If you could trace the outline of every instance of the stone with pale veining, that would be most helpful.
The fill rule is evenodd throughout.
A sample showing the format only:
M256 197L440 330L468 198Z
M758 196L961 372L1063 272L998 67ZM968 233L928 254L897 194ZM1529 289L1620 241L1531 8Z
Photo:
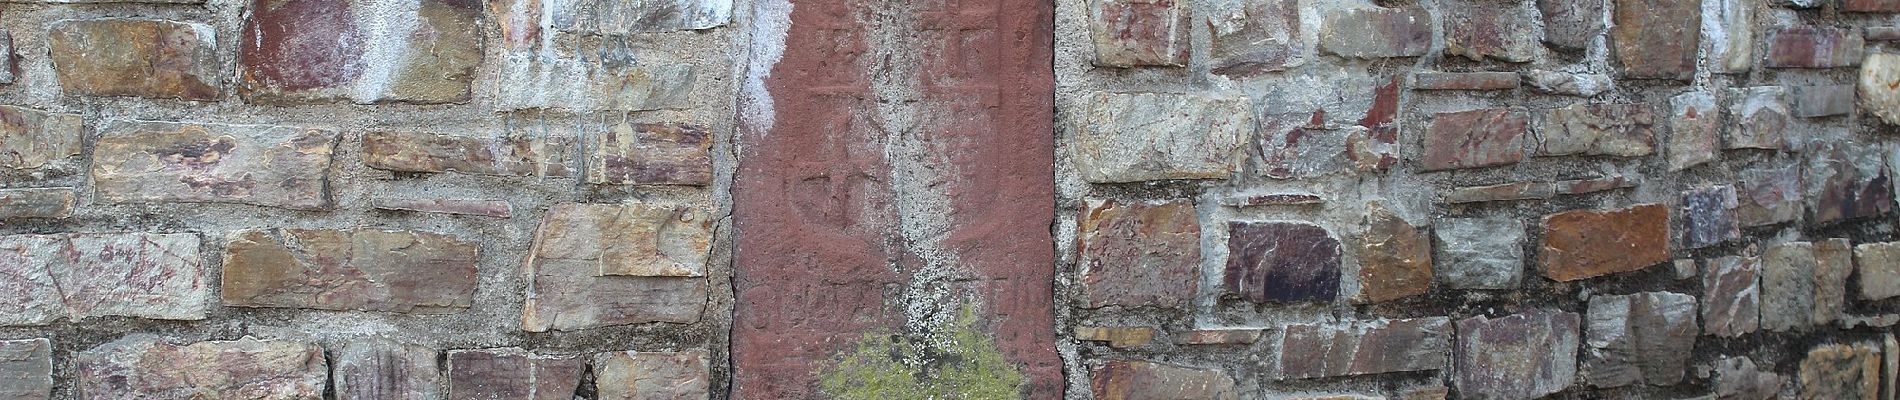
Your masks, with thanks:
M1221 369L1195 368L1135 360L1111 360L1094 366L1090 371L1092 392L1099 398L1108 399L1183 399L1236 400L1240 398L1234 379Z
M1802 26L1786 28L1770 33L1767 37L1767 48L1763 66L1771 68L1827 68L1858 66L1862 59L1864 42L1857 29L1826 27Z
M1178 0L1090 0L1089 5L1089 26L1095 54L1094 63L1101 66L1116 67L1167 66L1184 66L1187 60L1189 15L1187 2Z
M252 0L245 19L239 42L239 93L249 102L259 104L291 104L347 101L359 104L392 103L438 104L467 102L471 94L470 85L483 58L480 2L449 0L415 0L398 2L338 1Z
M1245 98L1219 98L1196 95L1145 93L1125 94L1098 92L1086 100L1075 140L1070 144L1078 170L1084 179L1098 183L1132 182L1173 179L1225 179L1235 171L1242 141L1252 135L1255 129L1251 108Z
M1539 255L1546 276L1556 281L1571 281L1617 273L1636 271L1654 265L1668 262L1670 258L1668 208L1660 204L1644 204L1621 209L1569 211L1545 216L1543 223L1544 233Z
M80 155L84 124L80 115L74 114L49 112L30 108L0 105L0 167L15 169L35 169Z
M1714 73L1745 73L1755 64L1756 18L1762 2L1755 0L1703 0L1703 14L1702 27L1707 66Z
M1522 246L1526 233L1526 227L1522 221L1509 218L1448 218L1438 220L1434 229L1438 279L1445 287L1456 289L1518 289L1524 273L1524 257Z
M596 355L593 361L597 397L602 400L652 400L707 399L710 395L711 381L708 352L702 349L677 352L615 352Z
M74 358L78 390L91 399L322 399L328 382L328 368L323 350L314 344L285 340L260 340L247 337L234 341L209 341L183 345L174 344L151 335L138 334L120 339L77 354Z
M225 246L221 291L225 305L247 307L275 307L427 313L453 313L471 306L477 282L478 244L440 233L366 229L336 230L311 229L245 230L233 234Z
M1793 221L1800 217L1802 210L1804 186L1802 172L1798 165L1788 165L1783 167L1772 166L1747 169L1740 174L1741 180L1738 187L1739 204L1737 211L1739 222L1746 227L1760 226Z
M1348 149L1358 145L1350 141L1354 138L1365 136L1367 129L1360 126L1348 126L1331 129L1314 123L1314 114L1296 113L1290 115L1270 116L1263 119L1257 139L1253 140L1253 151L1259 151L1258 156L1251 156L1256 171L1268 177L1278 179L1299 179L1319 177L1342 171L1355 164L1348 161Z
M1668 386L1678 383L1684 378L1699 331L1697 321L1697 302L1694 296L1665 292L1646 292L1629 295L1596 296L1591 298L1588 305L1586 336L1582 375L1594 387L1617 387L1642 383L1655 386Z
M586 366L586 360L578 357L533 354L518 348L453 350L447 353L449 399L570 400L574 398Z
M1577 314L1533 309L1503 318L1472 317L1457 321L1457 339L1453 359L1453 383L1462 396L1474 398L1537 398L1558 392L1570 386L1576 380L1580 319Z
M1622 77L1640 79L1662 79L1685 80L1691 78L1695 72L1701 36L1700 31L1702 16L1701 3L1706 0L1614 0L1610 33L1609 46Z
M47 338L28 339L0 341L0 399L19 400L42 400L51 399L54 384L53 375L52 344Z
M62 90L69 95L123 96L204 101L216 101L222 96L222 77L214 27L205 24L162 20L113 18L109 19L67 20L52 23L48 35L51 62Z
M1536 23L1539 11L1526 2L1513 4L1482 1L1457 1L1443 3L1444 35L1445 54L1462 56L1475 61L1495 60L1515 63L1532 61L1539 55L1544 32L1541 26Z
M1327 230L1316 225L1294 222L1230 222L1229 226L1228 257L1224 274L1224 286L1228 292L1237 294L1255 303L1278 302L1331 302L1338 294L1340 283L1341 244Z
M543 36L557 33L583 35L618 35L711 29L723 26L731 22L733 3L729 0L515 0L489 2L494 17L501 21L503 37L511 43L538 40Z
M46 219L65 219L71 217L78 195L74 188L27 188L25 189L0 189L0 220L23 218Z
M1886 158L1887 149L1883 145L1841 140L1851 134L1837 131L1829 137L1815 137L1809 144L1805 174L1807 207L1809 211L1810 223L1825 224L1876 217L1891 214L1895 206L1895 188Z
M1426 294L1432 286L1433 276L1432 242L1426 228L1413 225L1402 217L1375 203L1370 206L1366 217L1367 231L1361 238L1359 251L1360 267L1360 290L1354 301L1369 303L1389 301Z
M1615 88L1613 78L1606 74L1591 74L1544 70L1529 70L1524 72L1524 83L1537 91L1554 94L1583 97L1592 97Z
M1857 86L1859 107L1889 125L1900 125L1900 90L1894 89L1900 86L1900 54L1893 54L1878 52L1868 53L1858 72Z
M1758 277L1761 273L1760 260L1750 257L1727 256L1710 260L1707 267L1702 270L1702 286L1704 291L1701 300L1700 312L1704 334L1725 337L1738 337L1755 331L1760 327L1761 291Z
M99 201L113 203L190 202L236 203L304 210L325 210L332 207L328 190L331 162L337 138L335 133L316 129L261 125L238 125L129 121L112 121L101 128L95 148L91 175Z
M331 353L333 357L334 391L338 399L435 399L442 397L444 380L438 367L438 351L427 347L400 343L380 338L352 339Z
M706 127L692 124L662 123L627 124L623 122L592 136L588 147L586 175L588 183L623 185L709 185L713 179L712 161L709 153L713 136Z
M1303 324L1286 326L1279 350L1279 377L1287 379L1303 379L1413 371L1426 371L1444 368L1451 350L1452 324L1447 317L1372 321L1336 325Z
M365 164L372 168L403 172L455 172L486 175L566 177L575 174L570 159L575 147L572 137L555 135L530 137L526 136L484 137L454 136L415 132L382 132L366 133L363 140L363 157Z
M200 237L191 233L162 234L148 233L84 233L65 235L62 249L48 267L63 298L67 314L74 319L104 316L126 316L155 319L182 320L204 320L209 308L210 279L200 256Z
M1177 307L1185 306L1195 293L1201 272L1200 229L1193 202L1184 200L1155 204L1090 200L1078 224L1078 263L1082 270L1081 283L1087 307L1102 307L1111 305Z

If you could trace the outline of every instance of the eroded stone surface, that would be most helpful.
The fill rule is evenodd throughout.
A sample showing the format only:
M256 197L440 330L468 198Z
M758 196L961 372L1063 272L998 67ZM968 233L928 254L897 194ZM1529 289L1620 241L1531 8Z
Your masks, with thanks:
M1817 86L1790 86L1788 93L1790 102L1792 106L1791 115L1796 117L1813 118L1836 116L1851 114L1855 109L1855 85L1821 85Z
M1083 270L1081 280L1087 306L1092 308L1112 305L1178 307L1185 306L1197 288L1200 275L1200 230L1193 202L1185 200L1156 204L1128 204L1091 199L1079 222L1078 263Z
M276 104L346 101L362 104L397 102L431 104L468 102L471 83L482 59L481 8L480 2L450 0L309 2L284 0L252 0L239 40L239 92L249 103Z
M1125 326L1108 327L1100 326L1078 326L1072 331L1076 340L1085 341L1106 342L1110 347L1118 349L1125 349L1141 347L1153 342L1158 333L1153 327Z
M1755 331L1760 327L1761 290L1758 280L1761 270L1759 260L1751 257L1728 256L1712 259L1702 271L1702 285L1704 292L1701 302L1701 316L1704 334L1725 337L1738 337Z
M1817 303L1816 296L1817 277L1819 266L1813 242L1794 242L1769 246L1762 255L1761 296L1761 325L1764 330L1783 332L1807 327Z
M1609 44L1621 74L1624 78L1686 80L1694 75L1701 36L1700 29L1702 16L1701 3L1706 0L1614 0Z
M1546 276L1557 281L1571 281L1617 273L1634 271L1669 261L1669 223L1668 208L1660 204L1644 204L1616 210L1581 210L1553 214L1545 217L1543 223L1544 234L1539 257Z
M602 400L648 400L707 399L710 395L711 380L709 369L710 355L704 349L678 352L618 352L595 355L593 362L597 397Z
M1731 186L1714 186L1685 192L1679 214L1681 221L1683 247L1692 249L1707 247L1740 238L1740 232L1735 210L1739 206L1735 191Z
M1737 210L1739 221L1743 226L1760 226L1793 221L1800 217L1802 210L1804 186L1801 170L1798 165L1789 165L1784 167L1767 167L1744 170L1741 174L1739 206Z
M1893 54L1878 52L1867 53L1859 71L1857 88L1860 108L1867 111L1889 125L1900 125L1900 90L1892 89L1900 86L1900 54Z
M1746 72L1754 65L1756 36L1756 18L1761 2L1752 0L1702 0L1703 13L1702 30L1708 66L1714 73L1741 73Z
M1782 377L1772 372L1759 369L1752 359L1745 357L1724 357L1715 363L1714 394L1718 400L1764 400L1773 399L1780 391L1783 381Z
M1519 200L1548 199L1554 197L1557 193L1557 187L1550 182L1514 182L1502 184L1467 187L1458 187L1446 192L1442 197L1443 202L1452 204Z
M173 344L150 335L133 335L74 355L78 389L89 398L116 399L152 398L197 398L216 399L239 398L300 399L316 400L323 397L328 380L328 368L323 350L314 344L284 340L260 340L247 337L234 341L209 341L183 345Z
M499 59L496 104L502 110L551 109L581 112L594 111L638 111L685 108L691 105L694 86L699 78L698 70L679 56L655 49L625 49L597 50L601 55L575 54L545 48L538 50L509 50Z
M1537 132L1539 154L1547 156L1580 154L1631 157L1647 155L1653 152L1655 142L1654 117L1649 106L1645 104L1584 104L1552 110L1544 114L1540 128Z
M1807 207L1810 213L1810 222L1825 224L1891 214L1895 205L1895 191L1884 148L1877 146L1841 140L1838 133L1834 138L1816 137L1809 144L1805 174Z
M691 124L656 124L652 123L632 124L622 123L591 137L588 149L586 175L588 183L601 184L663 185L709 185L713 178L711 154L712 133L705 127Z
M64 300L67 314L75 319L103 316L126 316L155 319L184 320L204 320L209 306L209 280L200 255L200 239L197 234L113 233L65 234L61 249L48 267Z
M1523 72L1525 84L1536 90L1547 93L1583 97L1592 97L1615 88L1615 84L1612 78L1606 74L1595 74L1575 73L1562 71L1540 70L1533 69Z
M372 168L404 172L456 172L491 175L567 177L574 174L571 160L574 144L573 137L555 135L536 137L468 137L415 132L395 132L382 131L366 133L363 140L363 157L365 164Z
M1090 0L1089 5L1089 26L1094 47L1096 65L1116 67L1161 66L1183 66L1187 59L1189 14L1185 2L1174 0Z
M1780 149L1786 146L1785 132L1792 123L1791 114L1786 104L1785 89L1777 86L1732 89L1728 91L1731 103L1729 107L1729 129L1727 129L1726 148L1731 149L1753 148L1758 149Z
M1137 360L1111 360L1093 367L1090 372L1092 392L1098 397L1106 399L1189 399L1238 400L1239 396L1233 379L1221 370L1185 367Z
M1522 243L1525 239L1526 228L1523 222L1512 218L1449 218L1438 220L1433 231L1436 238L1436 259L1438 263L1438 280L1447 287L1455 289L1516 289L1522 280L1524 268Z
M1439 72L1422 72L1413 74L1413 90L1510 90L1518 88L1520 80L1517 73L1509 72L1477 72L1461 73Z
M1710 92L1697 91L1676 96L1671 99L1672 118L1669 122L1670 130L1667 148L1667 162L1671 171L1678 171L1719 159L1719 154L1721 127L1721 111L1714 96Z
M582 375L586 367L586 360L578 357L537 355L517 348L456 350L447 352L449 399L511 399L534 400L571 400L580 385Z
M1366 218L1367 230L1361 239L1359 251L1360 269L1360 291L1354 300L1368 303L1381 302L1422 295L1430 291L1433 279L1431 239L1425 228L1413 225L1402 217L1375 203L1370 206Z
M1569 387L1576 377L1580 319L1576 313L1529 310L1522 313L1496 319L1477 316L1457 321L1457 340L1453 358L1455 373L1451 380L1461 395L1471 397L1504 398L1536 398L1555 393Z
M1824 326L1839 319L1846 312L1846 295L1848 278L1853 271L1853 249L1850 240L1839 238L1815 242L1814 253L1817 262L1814 274L1815 283L1814 304L1810 320L1811 324Z
M1828 344L1811 349L1800 363L1799 377L1800 399L1857 399L1868 400L1877 399L1881 391L1879 350L1875 346L1866 344Z
M1234 344L1252 344L1259 340L1264 334L1264 329L1202 329L1173 333L1174 343L1178 345L1211 345Z
M1523 159L1523 142L1528 131L1529 118L1522 110L1500 108L1436 114L1426 132L1423 148L1424 153L1420 159L1422 169L1427 171L1466 168L1475 168L1514 164Z
M1436 370L1446 366L1451 344L1452 327L1449 318L1438 317L1354 323L1342 325L1322 325L1304 324L1287 326L1279 349L1280 377L1290 379L1302 379L1412 371Z
M1900 12L1900 1L1890 0L1845 0L1842 5L1842 10L1850 12L1879 12L1883 13Z
M221 290L225 305L248 307L276 307L430 313L453 313L471 306L478 276L479 244L439 233L366 229L335 230L313 229L247 230L233 234L225 246Z
M1689 295L1665 292L1646 292L1629 295L1595 296L1589 300L1583 370L1584 379L1596 387L1617 387L1641 383L1656 386L1668 386L1680 382L1684 377L1698 333L1696 298Z
M331 208L328 188L331 160L337 138L335 133L315 129L260 125L234 125L133 121L113 121L100 129L91 174L100 202L207 202L247 204L305 210L322 210Z
M1128 182L1171 179L1224 179L1234 172L1241 141L1251 136L1254 130L1251 108L1245 98L1215 98L1203 96L1148 93L1121 94L1103 92L1094 94L1083 107L1086 111L1072 144L1078 169L1086 181L1101 183Z
M1208 25L1212 34L1211 49L1212 73L1233 77L1248 77L1268 72L1279 71L1303 63L1306 57L1305 50L1301 42L1301 24L1297 0L1213 0L1201 2L1208 5Z
M1764 61L1764 66L1772 68L1828 68L1858 66L1862 58L1864 43L1857 29L1803 26L1786 28L1770 33L1767 39L1767 54Z
M354 399L435 399L442 397L444 380L438 367L436 350L423 346L403 344L380 338L353 339L331 353L335 358L333 364L334 392L337 398Z
M0 341L0 398L17 400L50 399L54 388L52 350L52 344L47 338Z
M65 243L65 237L58 235L11 235L0 237L0 270L5 272L0 274L0 301L0 325L46 325L66 315L63 299L53 278L51 267L63 258L58 252Z
M1230 222L1229 226L1228 257L1223 280L1226 289L1256 303L1317 301L1329 302L1336 298L1339 289L1340 243L1324 228L1312 224L1289 222Z
M1607 11L1607 0L1537 0L1536 4L1541 15L1545 30L1544 41L1552 46L1563 49L1583 49L1589 47L1595 39L1601 37L1606 29L1604 17Z
M29 218L40 219L65 219L71 217L77 198L77 191L72 188L28 188L24 189L0 189L0 220Z
M219 100L223 92L214 27L204 24L161 20L115 19L67 20L52 23L48 34L50 58L62 89L69 94L96 96L124 96L209 101Z
M1433 38L1432 19L1429 12L1422 7L1388 8L1374 6L1333 11L1327 14L1319 38L1319 48L1328 53L1344 57L1369 59L1422 56L1428 51Z
M77 114L48 112L24 107L0 105L0 167L15 169L36 169L51 163L66 160L80 154L83 131L83 118Z
M1483 61L1488 58L1508 62L1531 62L1539 53L1544 33L1541 26L1536 23L1539 11L1524 2L1513 6L1497 3L1476 1L1443 2L1445 54L1458 55L1476 61Z
M1299 113L1291 115L1270 116L1265 118L1250 151L1258 151L1258 156L1249 155L1255 162L1255 170L1268 177L1278 179L1297 179L1318 177L1342 171L1355 163L1349 162L1349 149L1354 147L1353 138L1366 136L1366 128L1358 126L1349 126L1331 130L1315 118L1324 117L1318 113L1310 114Z
M1900 243L1894 242L1861 244L1855 247L1855 265L1858 284L1858 295L1861 300L1880 300L1900 295Z
M552 206L543 220L526 266L531 282L523 314L525 330L537 332L650 322L690 323L699 320L708 289L703 278L710 242L712 218L704 211L692 208L633 203L619 204L566 204Z
M726 25L731 20L732 2L728 0L673 0L653 1L631 0L505 0L495 2L492 9L504 22L502 32L508 41L531 41L556 32L568 34L615 35L710 29Z

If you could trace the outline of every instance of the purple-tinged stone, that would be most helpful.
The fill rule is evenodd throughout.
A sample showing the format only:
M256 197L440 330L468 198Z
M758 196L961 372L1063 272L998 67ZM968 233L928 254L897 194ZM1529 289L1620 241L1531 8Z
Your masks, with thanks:
M1340 275L1341 245L1326 229L1312 224L1288 222L1231 222L1229 226L1228 259L1225 269L1224 285L1226 289L1256 303L1275 302L1331 301L1336 298L1339 289Z

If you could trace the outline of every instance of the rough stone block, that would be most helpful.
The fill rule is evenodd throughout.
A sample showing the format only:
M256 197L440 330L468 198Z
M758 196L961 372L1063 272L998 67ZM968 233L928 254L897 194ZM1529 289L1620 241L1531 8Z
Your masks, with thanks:
M1761 296L1761 320L1762 328L1769 331L1784 332L1809 326L1818 302L1816 298L1817 276L1821 267L1813 243L1795 242L1769 246L1762 255Z
M1182 307L1192 298L1200 280L1200 229L1192 200L1180 200L1157 204L1125 204L1112 201L1090 200L1078 224L1078 263L1083 270L1081 280L1086 306L1092 308L1112 305Z
M0 167L15 169L35 169L79 155L81 151L81 139L84 134L82 117L77 114L47 112L30 108L0 105Z
M1708 247L1740 238L1740 231L1735 209L1739 206L1734 188L1730 186L1714 186L1685 191L1679 213L1681 219L1682 243L1684 248L1693 249Z
M596 355L593 361L597 397L602 400L649 400L708 399L711 392L709 353L703 349L677 352L615 352Z
M1088 98L1072 147L1079 172L1087 181L1099 183L1131 182L1172 179L1225 179L1235 171L1242 140L1251 137L1254 131L1253 111L1246 98L1217 98L1204 96L1148 93L1124 94L1099 92Z
M1852 399L1873 400L1878 398L1881 386L1879 350L1872 344L1828 344L1811 349L1799 365L1799 399Z
M1668 262L1670 258L1668 208L1660 204L1644 204L1616 210L1584 210L1564 212L1546 216L1543 221L1544 234L1539 257L1547 277L1559 281L1572 281L1611 274L1641 270L1650 266Z
M1857 66L1862 61L1864 42L1856 29L1805 26L1780 29L1770 33L1767 40L1767 53L1763 65L1770 68L1832 68Z
M1854 12L1879 13L1889 13L1900 12L1900 1L1892 0L1845 0L1841 7L1841 11Z
M1365 131L1354 131L1347 139L1348 150L1346 154L1347 158L1358 172L1377 173L1386 171L1399 163L1399 132L1398 115L1402 81L1395 77L1387 83L1373 90L1371 106L1358 124Z
M324 351L314 344L283 340L260 340L247 337L234 341L209 341L183 345L172 344L155 336L141 334L126 337L76 354L73 361L76 366L77 388L87 398L118 399L148 398L193 399L219 399L242 398L315 400L323 398L329 377Z
M1349 58L1371 59L1380 58L1415 57L1426 55L1433 40L1432 18L1429 12L1421 7L1392 8L1376 7L1366 7L1331 11L1327 14L1319 38L1319 47L1327 53Z
M1318 325L1304 324L1287 326L1279 350L1279 377L1286 379L1304 379L1414 371L1436 370L1446 367L1451 345L1452 327L1449 318L1429 318L1358 322L1346 325Z
M379 199L372 200L372 206L378 209L459 215L469 215L499 218L510 218L512 214L512 207L508 202L501 200L434 199L427 200L415 199Z
M206 24L144 19L59 20L50 26L48 36L50 58L62 90L68 94L96 96L124 96L202 101L216 101L222 96L222 83L214 28Z
M1257 342L1264 334L1264 329L1201 329L1174 333L1174 343L1178 345L1212 345L1235 344L1251 344Z
M1462 73L1440 72L1421 72L1413 74L1413 90L1513 90L1518 88L1520 80L1518 74L1511 72L1476 72Z
M0 237L0 272L0 294L5 294L0 299L0 325L16 326L21 325L45 325L57 320L65 315L65 307L58 287L53 278L51 266L63 260L62 256L58 253L65 243L65 237L56 235L12 235Z
M1696 297L1688 295L1664 292L1645 292L1629 295L1596 296L1589 299L1584 358L1582 369L1583 377L1593 386L1602 388L1625 386L1641 383L1656 386L1671 386L1683 380L1698 334Z
M1860 108L1889 125L1900 125L1900 90L1893 89L1900 86L1900 54L1873 52L1866 55L1859 72L1857 88Z
M1670 134L1667 146L1667 160L1670 171L1678 171L1716 160L1720 154L1721 116L1715 96L1709 92L1697 91L1676 96L1671 99L1672 118L1669 122Z
M1286 69L1303 63L1306 57L1297 0L1210 0L1205 2L1209 13L1208 26L1211 32L1211 72L1231 77L1242 78Z
M1788 93L1789 99L1792 104L1791 115L1796 117L1813 118L1847 115L1855 111L1855 85L1823 85L1821 86L1790 86Z
M1753 168L1742 171L1739 185L1740 205L1737 210L1739 221L1745 227L1761 226L1794 221L1800 217L1803 207L1804 186L1802 172L1799 165L1790 165L1783 167L1772 167Z
M587 182L595 184L620 185L690 185L701 186L711 184L713 179L711 154L712 134L706 127L691 124L657 123L626 124L614 125L610 130L590 136L586 172Z
M19 58L16 52L12 35L10 30L0 29L0 84L12 84L18 81L21 72L19 66Z
M325 210L331 208L328 189L329 171L337 137L335 133L314 129L259 125L234 125L133 121L114 121L101 128L93 154L92 179L99 201L115 203L148 202L206 202L246 204L304 210Z
M1601 37L1605 31L1605 16L1607 12L1607 0L1537 0L1536 4L1542 17L1545 32L1543 39L1547 44L1560 49L1584 49L1590 47L1596 38Z
M1787 107L1786 90L1778 86L1732 89L1728 91L1730 100L1729 115L1730 126L1727 132L1726 149L1780 149L1786 146L1786 132L1792 123L1792 113Z
M1703 0L1703 11L1702 32L1705 42L1706 59L1713 73L1744 73L1751 69L1755 60L1754 49L1757 35L1756 18L1761 2L1753 0Z
M1134 360L1111 360L1094 366L1090 371L1092 391L1097 397L1107 399L1187 399L1236 400L1240 398L1233 379L1221 370L1188 367Z
M1858 296L1862 300L1880 300L1900 295L1900 242L1861 244L1855 247L1855 266L1859 284Z
M1725 337L1738 337L1755 331L1760 327L1761 291L1758 277L1762 270L1757 258L1728 256L1710 260L1708 267L1702 270L1702 284L1704 291L1701 304L1701 316L1704 334Z
M556 33L617 36L631 34L713 29L730 23L733 3L729 0L501 0L491 3L493 12L502 22L502 34L510 44L539 41L545 35Z
M1824 326L1837 320L1846 313L1847 281L1853 270L1853 247L1849 239L1836 238L1815 242L1814 253L1817 262L1814 277L1815 282L1814 305L1810 320L1811 324Z
M672 207L633 203L621 205L599 204L559 204L550 209L544 219L526 264L531 283L523 313L524 330L536 332L651 322L691 323L699 320L709 290L703 277L710 247L711 218L706 212L686 207Z
M1686 80L1694 76L1700 41L1700 27L1702 23L1702 0L1615 0L1610 31L1610 46L1620 73L1624 78Z
M1445 54L1462 56L1475 61L1495 60L1516 63L1533 61L1540 53L1544 31L1537 22L1539 10L1526 3L1503 3L1480 1L1456 1L1443 4Z
M196 234L112 233L65 234L58 257L50 261L49 269L63 298L67 314L76 319L103 316L125 316L154 319L183 320L204 320L209 306L209 280L200 256L200 239Z
M1522 245L1527 229L1522 221L1508 218L1448 218L1438 220L1435 227L1437 271L1439 281L1447 287L1454 289L1518 289L1523 276L1524 264Z
M360 104L387 103L462 103L470 99L470 84L482 59L481 7L479 2L447 0L385 1L356 0L315 2L283 0L253 0L245 19L239 47L239 92L248 102L260 104L288 104L348 101Z
M372 168L403 172L456 172L487 175L567 177L575 174L570 160L574 151L574 138L566 136L554 135L539 137L466 137L414 132L393 132L381 131L364 134L363 157L365 164Z
M1501 318L1472 317L1457 321L1457 339L1453 359L1455 372L1452 381L1462 396L1478 398L1537 398L1558 392L1571 385L1576 379L1580 318L1576 313L1533 310Z
M1090 326L1077 326L1073 332L1075 339L1081 341L1107 342L1111 348L1121 349L1138 348L1153 342L1157 335L1157 330L1151 327L1112 327Z
M227 241L223 260L222 289L223 303L230 306L306 308L310 309L382 311L410 313L454 313L471 306L478 278L479 244L443 234L425 232L364 229L336 230L318 229L240 230Z
M1431 238L1425 228L1414 225L1402 217L1375 203L1369 207L1365 221L1367 228L1361 239L1359 251L1360 269L1360 290L1354 301L1365 303L1383 302L1426 294L1431 288L1433 279Z
M1281 179L1298 179L1319 177L1342 171L1354 162L1349 161L1348 149L1356 146L1351 141L1355 138L1365 136L1365 127L1351 126L1330 129L1314 119L1318 113L1312 115L1300 114L1276 116L1270 116L1263 121L1260 133L1253 143L1259 155L1248 157L1255 160L1255 170L1270 178Z
M1844 140L1844 133L1831 137L1816 137L1809 145L1805 175L1807 207L1810 213L1809 222L1821 224L1868 218L1890 214L1895 206L1895 189L1883 146Z
M1717 399L1730 400L1771 400L1780 393L1783 382L1782 377L1770 371L1760 370L1751 358L1744 357L1724 357L1715 363L1714 395Z
M1228 256L1223 281L1226 289L1255 303L1276 302L1333 301L1339 291L1341 250L1340 243L1324 228L1311 224L1291 222L1230 222L1229 227Z
M427 347L397 343L383 338L353 339L332 354L335 358L333 362L334 393L338 399L438 399L444 394L442 388L445 381L438 369L438 351Z
M680 56L653 49L599 49L588 54L564 54L557 50L543 49L537 51L511 50L504 53L499 60L495 105L502 110L552 109L576 112L601 111L639 111L688 108L693 101L693 91L699 75L695 66L683 60Z
M1529 70L1524 72L1524 81L1532 88L1543 93L1582 97L1592 97L1615 88L1615 84L1612 78L1606 74L1589 74L1544 70Z
M1428 171L1496 166L1514 164L1523 159L1523 142L1528 131L1529 119L1522 110L1498 108L1436 114L1426 133L1423 146L1424 154L1420 160L1422 169Z
M1189 13L1185 2L1176 0L1090 0L1089 5L1089 25L1095 53L1094 65L1123 68L1145 66L1183 66L1187 62Z
M569 400L574 398L586 366L586 360L578 357L537 355L517 348L453 350L447 353L449 399L510 399L533 400Z
M1545 156L1572 155L1601 155L1627 157L1645 156L1653 153L1656 134L1654 129L1655 119L1648 104L1585 104L1550 110L1542 115L1540 128L1536 131L1538 154Z
M40 219L65 219L71 217L77 198L77 191L72 188L26 188L24 189L0 189L0 220L23 219L27 218Z
M51 399L54 382L53 377L52 344L47 338L0 341L0 398L18 400Z

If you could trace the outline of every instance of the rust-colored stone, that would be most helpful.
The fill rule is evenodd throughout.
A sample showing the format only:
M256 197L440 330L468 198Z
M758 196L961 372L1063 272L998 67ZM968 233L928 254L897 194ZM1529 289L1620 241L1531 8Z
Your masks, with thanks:
M1123 204L1112 201L1090 201L1079 223L1078 263L1083 268L1082 281L1087 307L1101 307L1110 305L1184 307L1194 294L1200 274L1200 229L1193 202L1186 200L1157 204Z
M1186 367L1135 360L1111 360L1090 370L1092 391L1099 400L1181 399L1237 400L1239 396L1233 379L1221 370Z
M77 378L77 391L89 399L232 399L240 398L304 400L322 400L328 381L328 366L323 350L314 344L284 340L260 340L247 337L234 341L209 341L183 345L172 344L152 335L139 334L123 338L77 354L74 358Z
M1591 210L1571 211L1549 215L1544 218L1544 235L1539 256L1546 276L1556 281L1571 281L1616 273L1634 271L1669 261L1669 208L1661 204L1645 204L1617 210Z
M589 183L600 184L665 185L706 185L712 182L712 163L709 153L713 137L706 127L689 124L627 124L623 123L592 136L587 157L586 178Z
M1366 216L1367 231L1362 238L1359 256L1361 265L1359 294L1354 298L1357 302L1372 303L1388 301L1426 294L1432 286L1433 277L1432 244L1430 236L1423 228L1413 225L1400 216L1374 203Z
M1614 10L1610 32L1610 46L1623 77L1641 79L1663 79L1686 80L1695 73L1697 56L1701 38L1700 29L1702 14L1701 0L1614 0Z
M1767 55L1764 61L1764 66L1772 68L1828 68L1858 66L1862 60L1864 42L1858 30L1842 28L1803 26L1781 29L1770 34L1767 42Z
M100 96L126 96L207 101L219 100L223 92L214 27L205 24L143 19L97 19L93 20L70 20L55 22L48 33L51 60L61 86L69 94Z

